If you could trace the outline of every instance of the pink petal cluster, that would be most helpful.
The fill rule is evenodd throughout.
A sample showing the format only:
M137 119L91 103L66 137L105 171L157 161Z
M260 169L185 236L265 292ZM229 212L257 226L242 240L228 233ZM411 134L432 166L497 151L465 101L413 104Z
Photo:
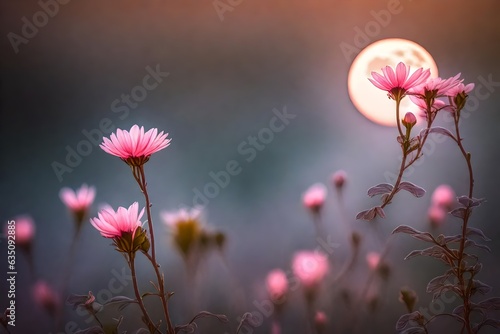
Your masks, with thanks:
M90 219L91 224L100 232L103 237L110 238L120 237L125 232L129 232L133 234L142 224L140 220L144 213L144 207L139 214L138 209L138 203L134 202L129 208L119 207L116 212L111 208L105 208L98 213L98 218L94 218Z
M368 265L368 266L371 270L375 270L378 266L380 262L380 257L381 257L379 253L371 251L372 252L368 252L366 256L366 261Z
M326 255L318 252L308 251L300 251L295 254L292 261L292 270L294 274L306 289L314 289L320 284L328 272L329 268L328 260Z
M288 280L284 271L280 269L274 269L267 275L266 280L266 286L268 293L273 301L279 301L283 299L288 291Z
M45 281L39 280L34 284L33 289L33 297L36 304L43 308L44 308L50 312L54 312L58 305L60 301L59 296Z
M302 197L302 199L304 206L314 212L318 212L322 207L325 201L327 194L327 189L325 185L320 183L316 183L306 190Z
M167 226L171 228L182 222L195 221L201 222L201 217L203 213L203 208L200 206L196 206L190 209L188 208L182 208L176 211L162 211L160 214L162 219Z
M315 315L314 321L315 321L316 326L322 326L326 325L327 321L327 317L325 313L322 311L317 311Z
M419 97L412 95L410 95L410 100L420 109L422 117L427 117L427 105L425 100ZM431 113L435 113L442 109L446 107L446 103L444 101L437 99L435 99L431 107Z
M334 172L331 177L331 181L335 188L340 189L342 188L345 183L347 179L347 174L346 172L342 170L337 170L339 171Z
M421 68L417 69L414 73L410 75L410 67L401 62L396 67L395 71L389 65L381 69L383 76L375 72L371 73L373 79L369 78L369 81L378 88L388 92L391 98L396 99L395 94L398 94L400 99L410 89L423 83L430 77L430 70Z
M459 94L464 93L466 94L470 92L474 89L475 85L474 83L470 83L466 85L464 85L461 81L459 84L453 87L452 87L448 90L446 95L452 97L454 97L458 95Z
M428 210L428 218L431 224L435 226L441 225L445 221L447 213L447 212L443 207L431 205Z
M124 160L131 158L139 158L148 157L157 152L169 146L171 139L167 139L168 133L164 134L163 130L159 134L157 129L153 128L146 132L144 131L144 127L136 125L133 125L129 131L117 129L116 133L111 134L110 139L106 138L103 138L103 142L100 146L104 151L112 155L114 155Z
M76 212L83 211L87 211L92 204L94 200L95 196L95 187L89 187L84 183L76 192L69 188L62 188L59 194L60 198L65 205L72 211Z

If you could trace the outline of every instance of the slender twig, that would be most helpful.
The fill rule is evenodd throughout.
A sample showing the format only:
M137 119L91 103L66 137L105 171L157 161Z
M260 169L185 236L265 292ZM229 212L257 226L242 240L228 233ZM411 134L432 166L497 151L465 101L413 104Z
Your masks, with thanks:
M175 333L169 314L167 299L164 286L164 278L161 273L160 275L159 266L156 260L155 253L154 233L153 228L151 210L151 205L149 197L147 190L147 184L143 165L138 167L138 176L137 178L134 172L134 176L138 182L145 199L146 210L148 219L148 226L150 234L151 250L151 257L146 252L145 254L152 264L157 278L158 286L161 300L167 325L167 333L171 334Z
M135 266L135 253L130 253L128 254L129 260L128 258L132 277L134 292L137 300L148 326L149 330L156 330L153 332L159 331L151 319L146 309L140 293L138 287Z

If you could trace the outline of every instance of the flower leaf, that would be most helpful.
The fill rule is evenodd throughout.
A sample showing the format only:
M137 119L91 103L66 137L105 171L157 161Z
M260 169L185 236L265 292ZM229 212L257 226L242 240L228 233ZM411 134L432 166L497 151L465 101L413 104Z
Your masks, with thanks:
M482 203L486 201L484 198L480 199L474 198L470 198L466 196L461 196L457 198L458 202L465 206L466 207L474 207L478 206Z
M478 280L474 279L473 280L472 288L471 290L471 294L473 294L477 292L482 294L484 295L491 291L492 289L492 287Z
M462 207L455 209L450 212L450 214L456 217L463 219L465 216L466 209Z
M426 289L427 293L432 293L437 289L443 286L447 283L448 279L453 273L450 269L446 274L433 278L428 284Z
M371 209L360 212L356 215L356 219L360 219L364 220L369 221L373 220L377 215L381 217L381 218L385 218L385 214L382 208L378 206L371 208Z
M435 127L424 129L419 133L419 136L425 136L426 134L435 133L444 135L451 138L455 141L457 141L454 136L450 131L445 128L436 126L437 127Z
M476 304L476 307L479 308L486 310L500 310L500 297L494 297L487 299Z
M138 301L136 299L132 299L128 297L124 296L118 296L114 297L105 302L104 305L115 304L122 304L117 308L121 311L127 306L132 303L138 303Z
M476 334L483 326L490 326L494 328L500 328L500 320L491 319L487 319L485 320L474 327L473 330Z
M482 230L478 229L479 228L467 227L466 231L466 235L469 236L477 236L481 237L484 241L490 241L492 240L487 237L486 237Z
M398 192L400 190L405 190L409 192L416 197L419 198L425 195L426 191L422 188L412 183L404 181L405 182L401 182L398 188Z
M396 329L397 331L401 331L403 330L410 325L420 325L425 320L423 315L418 311L402 315L398 320L396 324Z
M491 253L491 249L487 246L482 244L479 244L474 241L470 239L467 239L465 242L465 247L473 247L485 250Z
M382 183L369 188L367 192L368 196L372 197L378 195L390 193L393 189L393 185L386 183Z
M428 242L432 242L436 243L435 239L432 236L429 232L422 232L415 229L411 227L404 225L400 225L393 230L392 234L399 233L404 233L408 234L417 239L422 240Z

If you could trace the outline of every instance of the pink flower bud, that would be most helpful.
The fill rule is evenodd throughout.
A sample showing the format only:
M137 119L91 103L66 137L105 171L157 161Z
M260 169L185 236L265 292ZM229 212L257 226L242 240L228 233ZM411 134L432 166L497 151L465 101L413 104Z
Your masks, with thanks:
M15 236L17 245L23 247L27 245L28 249L31 244L34 237L36 228L32 218L26 215L27 216L20 216L11 220L15 221L15 225L9 225L5 225L5 229L4 231L5 235L9 234L9 226L12 228L14 226Z
M55 312L59 305L60 300L58 294L44 281L37 281L33 288L33 296L36 304L43 308L52 314Z
M405 126L409 126L411 127L415 125L417 121L416 116L411 112L407 112L404 117L402 121L403 125Z
M433 205L429 208L428 213L428 218L430 222L433 226L438 226L444 223L447 213L445 209L443 207L435 205Z
M434 191L431 200L431 205L440 207L444 209L449 210L452 206L456 199L455 198L456 196L454 190L448 185L443 185L445 184L438 186Z
M285 296L288 291L288 281L286 275L284 271L280 269L274 269L267 275L266 280L266 284L267 290L273 302L280 302Z
M304 206L309 209L314 213L318 213L321 209L325 201L327 193L327 189L324 185L320 183L316 183L306 190L302 197Z
M325 325L327 321L327 318L325 313L321 311L317 311L315 315L315 321L316 325Z
M339 170L332 174L331 180L336 189L341 189L345 183L347 178L347 176L346 172L342 170Z
M300 251L295 254L293 259L292 268L294 274L303 286L308 290L313 290L320 284L326 275L329 269L329 263L326 255L319 252L307 251Z
M366 259L368 266L371 270L375 270L378 266L380 262L380 254L377 252L368 252L366 256Z

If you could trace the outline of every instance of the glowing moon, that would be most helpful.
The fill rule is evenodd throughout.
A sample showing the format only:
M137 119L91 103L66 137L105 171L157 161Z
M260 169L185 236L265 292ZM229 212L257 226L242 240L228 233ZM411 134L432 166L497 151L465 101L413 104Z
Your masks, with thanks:
M438 77L438 71L437 66L431 55L423 47L416 43L405 39L386 39L375 42L363 49L354 60L351 66L348 76L348 90L350 98L356 108L367 118L376 123L388 126L396 126L395 107L395 101L388 99L387 93L377 88L367 80L371 77L372 70L381 74L381 68L388 65L394 67L401 61L410 66L411 73L422 66L425 69L429 68L431 72L431 77ZM418 109L406 96L401 103L400 116L403 117L406 112L411 111L418 115Z

